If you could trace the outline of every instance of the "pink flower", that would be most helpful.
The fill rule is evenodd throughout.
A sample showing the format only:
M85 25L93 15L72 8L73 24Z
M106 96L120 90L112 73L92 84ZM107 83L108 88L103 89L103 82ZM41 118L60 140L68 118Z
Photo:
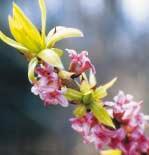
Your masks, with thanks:
M81 74L86 71L90 69L92 69L93 73L97 72L95 70L95 68L93 64L92 64L90 60L87 56L88 56L88 52L87 51L83 51L79 54L76 54L78 53L74 50L67 49L67 50L69 54L69 56L71 60L70 66L69 70L72 72L76 73L77 75Z
M110 129L98 123L98 122L94 116L93 117L92 113L87 113L84 117L80 118L71 118L70 121L72 124L72 128L83 136L84 142L85 143L94 143L97 149L101 149L107 145L109 146L113 143L114 137L116 140L116 146L117 144L117 143L121 142L121 141L125 136L124 130L123 129L113 130Z
M133 128L137 126L138 126L143 130L144 130L144 126L147 125L147 121L145 120L145 116L144 114L140 112L142 103L144 102L140 101L142 102L137 102L133 100L133 96L129 95L125 95L124 92L120 91L117 96L114 97L114 102L105 102L105 105L111 107L111 108L113 112L113 117L118 121L124 124L129 124L129 126Z
M138 102L134 101L132 96L130 95L125 95L124 92L120 91L116 97L114 97L114 102L105 102L105 105L111 107L111 108L113 112L113 117L117 122L119 125L121 129L122 127L125 131L126 136L121 143L120 147L126 155L139 155L142 153L149 153L149 137L145 135L145 126L149 125L148 124L147 120L148 116L145 116L141 111L140 113L142 102Z
M54 72L54 67L47 64L43 65L45 66L41 65L36 68L36 72L38 80L34 85L31 90L35 95L39 95L42 100L44 101L45 105L49 105L52 104L54 105L59 104L64 107L68 106L68 102L66 98L63 95L64 91L62 91L60 87L61 87L57 73Z
M114 102L105 102L105 105L112 115L113 119L115 123L116 129L112 129L100 124L92 114L93 113L87 113L84 117L80 118L73 118L69 120L72 124L72 128L76 131L82 135L85 143L93 143L96 147L98 149L102 149L106 147L109 147L113 149L120 149L123 153L125 155L134 155L149 154L149 138L145 133L145 126L148 125L147 119L149 118L149 117L140 112L142 102L138 102L134 101L132 96L130 95L125 95L121 90L115 98L114 96Z

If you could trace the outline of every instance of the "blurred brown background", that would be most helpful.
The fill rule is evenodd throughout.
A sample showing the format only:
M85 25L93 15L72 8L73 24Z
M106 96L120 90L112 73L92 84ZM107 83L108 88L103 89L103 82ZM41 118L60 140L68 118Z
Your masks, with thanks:
M89 55L97 70L97 74L98 82L104 83L117 76L119 79L115 86L110 90L110 94L108 99L112 99L112 95L116 94L119 89L135 95L136 100L144 100L144 112L149 113L148 107L149 93L149 16L149 0L94 0L90 1L84 0L46 0L48 15L47 33L53 26L60 25L79 28L84 32L86 38L72 39L64 40L56 45L63 49L68 48L76 49L80 51L85 49L89 51ZM41 100L30 92L30 85L27 78L27 64L24 58L12 48L0 42L0 127L0 154L5 155L92 155L97 155L98 153L92 145L84 145L80 136L71 129L68 119L72 116L72 106L66 109L58 106L52 106L48 108L44 107ZM14 0L24 11L39 28L40 26L40 13L37 0ZM7 16L11 13L13 0L0 0L0 29L5 33L10 35L8 25ZM64 59L66 65L68 64L67 55Z

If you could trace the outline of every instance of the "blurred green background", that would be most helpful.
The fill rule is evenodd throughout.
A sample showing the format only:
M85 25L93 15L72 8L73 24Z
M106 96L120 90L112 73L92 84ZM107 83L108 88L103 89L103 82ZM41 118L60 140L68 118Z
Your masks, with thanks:
M136 100L144 100L144 112L149 113L148 107L149 107L149 85L148 81L149 77L149 0L94 0L90 1L84 0L46 0L48 17L47 32L56 25L75 27L80 29L84 32L85 38L71 39L64 40L57 44L57 46L63 49L68 48L80 51L85 49L89 52L89 56L95 65L97 72L97 78L99 83L107 82L117 75L118 81L114 87L110 90L108 100L120 90L122 90L135 96ZM47 108L44 107L41 100L30 92L31 85L29 83L27 77L27 63L23 57L14 49L1 42L0 43L0 128L0 154L5 155L92 155L97 155L98 153L92 145L84 145L80 136L71 129L68 119L72 116L72 106L66 109L58 106L51 106ZM14 0L24 11L40 29L40 13L37 0ZM10 35L8 25L7 15L11 13L13 0L0 0L0 29L7 34ZM64 59L65 65L68 66L67 55Z

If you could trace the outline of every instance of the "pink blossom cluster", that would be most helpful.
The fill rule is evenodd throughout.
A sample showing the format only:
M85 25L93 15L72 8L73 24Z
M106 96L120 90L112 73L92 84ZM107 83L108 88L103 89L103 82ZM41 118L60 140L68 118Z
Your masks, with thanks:
M126 95L121 91L114 97L114 101L110 102L105 102L103 103L112 119L115 126L115 129L109 127L100 123L91 112L87 112L84 117L79 117L71 118L70 121L74 130L80 133L83 137L85 143L94 143L97 149L103 149L109 147L113 149L120 149L124 155L140 155L149 154L149 137L145 133L145 129L148 124L149 117L140 112L142 104L142 102L138 102L134 101L132 95ZM64 94L67 89L64 83L62 78L61 78L58 73L60 71L53 66L43 62L37 66L35 70L36 78L36 83L35 81L31 90L35 95L39 95L42 100L44 101L45 105L55 105L59 104L64 107L67 107L69 104L67 99ZM92 70L93 73L95 73L95 69L87 55L89 54L85 51L82 51L79 55L75 50L68 50L70 60L69 71L73 73L77 77L88 70ZM63 89L65 86L66 90Z
M82 135L85 143L94 143L97 149L102 149L106 147L109 147L115 149L119 149L122 151L124 155L148 155L149 153L149 138L145 133L145 127L147 127L148 123L147 121L149 117L140 112L140 110L142 102L136 102L134 101L132 96L130 95L125 95L121 90L115 98L114 96L114 102L105 102L105 107L106 105L109 112L109 113L113 118L114 124L115 122L116 129L112 129L103 125L99 123L93 115L91 112L87 113L84 117L80 118L71 118L70 121L72 124L72 128L76 131Z
M136 102L131 95L125 95L121 90L115 98L113 102L103 102L103 98L107 96L107 90L113 85L116 80L116 78L104 85L97 86L97 81L95 75L95 68L88 56L88 52L83 50L80 54L73 50L67 49L68 54L70 59L70 63L68 69L64 69L61 59L63 52L61 49L55 47L55 44L60 40L71 37L82 37L83 33L77 29L58 26L53 29L46 35L46 5L44 0L39 0L39 6L40 4L42 26L41 34L23 12L17 4L13 3L13 15L9 17L9 26L15 40L8 37L0 31L0 39L9 45L19 50L26 58L29 62L28 75L29 80L33 85L31 90L34 94L39 96L43 101L45 106L50 105L55 105L59 104L64 107L68 107L69 103L77 104L73 113L77 117L69 119L73 129L82 135L85 143L94 143L97 149L101 149L108 148L117 149L125 155L149 155L149 136L145 135L145 130L148 124L149 116L145 116L141 111L142 102ZM85 73L90 70L89 74Z
M38 80L36 82L33 86L31 90L35 95L39 95L42 100L44 101L45 105L49 105L53 104L54 105L59 104L64 107L66 107L68 106L68 102L66 98L63 96L64 90L61 90L61 82L59 78L57 73L55 72L54 67L45 63L44 65L37 66L35 71L37 75Z
M35 95L39 95L42 100L44 101L45 105L49 105L53 104L54 105L59 104L64 107L67 107L69 103L68 102L68 101L64 96L65 89L62 89L62 83L61 79L58 75L56 71L53 66L46 63L43 63L38 66L37 66L35 71L38 79L34 84L31 90ZM67 50L69 54L70 60L71 58L70 67L70 71L74 73L75 75L82 74L82 73L91 69L92 69L95 74L95 69L90 60L87 56L89 54L85 51L83 51L79 54L77 54L77 52L73 50Z

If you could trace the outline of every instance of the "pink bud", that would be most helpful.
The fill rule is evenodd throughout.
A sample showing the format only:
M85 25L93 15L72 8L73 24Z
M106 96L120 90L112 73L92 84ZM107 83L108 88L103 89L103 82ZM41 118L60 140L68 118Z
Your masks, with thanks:
M71 50L67 49L67 50L69 54L69 56L71 60L69 70L72 72L76 73L77 75L82 74L82 73L87 71L91 69L92 69L93 73L96 73L94 65L93 65L88 57L88 52L86 51L82 51L79 55L75 50Z

